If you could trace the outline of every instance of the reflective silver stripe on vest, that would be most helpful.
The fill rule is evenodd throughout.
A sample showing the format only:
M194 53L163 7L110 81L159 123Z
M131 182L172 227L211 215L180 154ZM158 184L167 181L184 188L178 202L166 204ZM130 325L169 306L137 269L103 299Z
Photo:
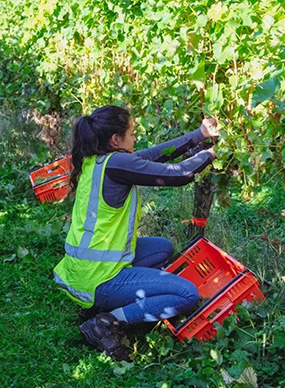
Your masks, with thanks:
M116 262L123 261L132 262L135 256L133 253L127 252L124 256L122 251L105 251L88 248L82 248L80 245L79 247L73 246L65 242L65 250L68 255L75 258L92 261L97 261Z
M84 232L80 242L79 246L74 246L66 242L65 245L65 250L68 255L75 258L92 261L118 262L122 261L131 263L134 260L135 254L130 252L131 244L134 234L137 210L138 195L136 186L131 187L132 192L131 205L129 217L127 243L125 251L105 251L88 248L92 239L94 231L96 225L99 202L101 177L105 162L106 155L102 156L98 157L94 165L92 180L92 184L87 211L87 216L84 225Z
M133 192L132 193L131 206L129 218L128 233L126 249L125 254L123 257L123 261L127 261L125 259L125 255L129 255L130 254L131 244L133 238L135 227L137 208L137 202L138 200L137 195L138 197L137 189L134 185L132 188Z
M62 288L67 290L70 294L76 298L86 302L93 302L94 295L91 293L86 292L77 290L73 288L64 282L59 276L56 272L54 272L54 276L55 282L61 286Z

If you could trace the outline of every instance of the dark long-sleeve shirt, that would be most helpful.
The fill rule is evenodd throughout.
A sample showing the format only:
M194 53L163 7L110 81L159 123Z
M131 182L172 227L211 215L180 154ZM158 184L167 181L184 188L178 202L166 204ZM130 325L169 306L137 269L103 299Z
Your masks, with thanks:
M205 139L200 129L194 131L170 141L165 142L149 149L142 150L134 153L120 152L114 153L109 159L106 166L103 188L103 197L108 205L117 208L122 206L129 193L132 185L155 186L180 186L185 185L193 181L195 174L201 171L212 162L213 158L210 152L204 150L199 152L194 156L176 164L168 164L163 162L171 160L187 152L191 148L195 147L199 143ZM171 154L164 154L163 150L172 150Z

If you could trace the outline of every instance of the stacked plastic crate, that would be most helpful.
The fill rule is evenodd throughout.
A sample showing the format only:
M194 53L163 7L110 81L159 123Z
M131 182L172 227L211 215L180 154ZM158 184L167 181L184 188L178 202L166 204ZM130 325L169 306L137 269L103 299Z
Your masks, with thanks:
M215 322L222 323L226 317L235 312L237 304L241 303L245 300L249 302L256 302L264 300L264 296L260 290L258 281L251 271L212 243L205 237L199 236L175 257L173 263L166 268L166 272L170 272L189 280L197 286L200 296L206 301L188 317L181 322L175 327L169 320L165 320L165 322L174 335L182 342L195 336L200 340L205 341L216 335Z
M50 202L60 200L65 198L69 193L71 189L70 184L69 186L70 175L73 168L71 160L71 155L58 159L51 164L47 164L39 168L37 168L29 172L30 179L35 193L37 197L42 202Z

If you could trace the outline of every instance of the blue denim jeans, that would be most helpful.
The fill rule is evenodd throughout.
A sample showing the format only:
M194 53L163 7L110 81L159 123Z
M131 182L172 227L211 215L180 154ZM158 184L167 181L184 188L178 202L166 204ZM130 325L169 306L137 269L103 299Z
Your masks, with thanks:
M170 257L173 251L172 244L167 239L160 237L144 237L137 240L136 254L132 268L125 268L115 277L97 287L96 291L95 306L109 312L116 311L116 316L122 316L124 320L131 324L142 322L149 322L172 317L173 316L186 313L197 303L199 296L196 286L187 280L170 273L160 270Z

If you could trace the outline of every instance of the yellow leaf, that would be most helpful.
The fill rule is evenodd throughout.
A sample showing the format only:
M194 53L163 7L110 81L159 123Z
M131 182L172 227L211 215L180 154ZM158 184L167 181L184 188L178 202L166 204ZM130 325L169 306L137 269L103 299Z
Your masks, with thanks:
M215 22L219 21L228 9L226 5L222 5L221 1L217 3L212 5L207 14L208 17Z

